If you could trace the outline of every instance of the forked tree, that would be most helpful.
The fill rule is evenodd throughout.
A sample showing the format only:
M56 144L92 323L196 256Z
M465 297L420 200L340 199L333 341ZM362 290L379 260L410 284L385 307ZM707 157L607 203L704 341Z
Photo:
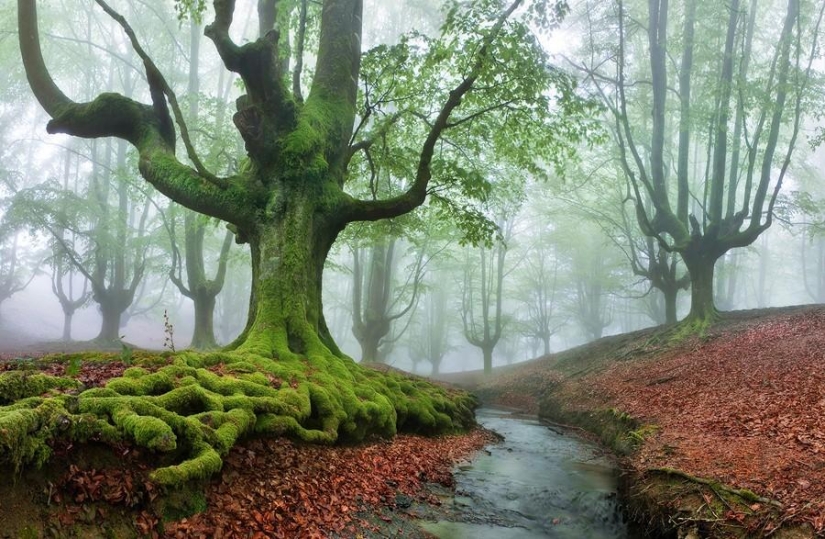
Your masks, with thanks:
M687 0L676 2L650 0L645 3L620 1L605 8L601 22L595 5L588 10L592 59L581 67L613 116L615 143L633 195L639 225L643 233L654 238L664 250L679 253L689 270L692 292L688 324L703 328L717 317L713 291L715 263L727 251L752 244L772 224L777 198L787 175L805 113L811 109L812 66L819 53L818 42L825 4L803 0L789 0L768 8L753 0L717 4ZM599 31L609 32L609 39L619 36L616 46L599 45ZM650 129L640 129L634 119L651 118Z
M549 67L531 28L563 13L557 5L539 5L522 0L454 3L448 11L442 37L430 41L414 37L390 56L396 63L382 72L387 80L406 72L408 81L430 80L429 108L418 109L388 94L401 91L388 82L384 110L373 100L358 115L363 0L325 0L320 4L258 0L259 37L241 46L229 34L236 8L235 0L214 0L205 35L212 41L226 69L241 77L245 94L237 100L233 122L245 143L244 166L236 174L224 178L208 170L195 152L174 93L153 59L145 52L129 23L102 0L95 2L121 25L145 68L150 104L115 93L102 93L88 103L75 102L55 84L41 52L35 0L18 0L20 46L28 81L38 101L51 117L47 131L89 138L115 137L126 140L137 150L141 176L171 199L197 212L228 222L238 241L250 243L253 281L248 324L232 348L271 357L317 354L343 356L328 331L322 311L322 268L332 244L348 223L392 218L410 212L423 203L431 190L445 133L462 132L469 137L488 138L546 163L560 159L569 149L564 138L583 136L574 116L583 112L568 79ZM358 199L348 191L350 162L392 128L405 125L422 133L405 192L385 199ZM205 2L177 1L180 11L206 17ZM178 134L183 141L191 167L175 154ZM313 73L304 73L303 59L311 55L317 59ZM317 51L304 51L305 43L317 43ZM544 136L540 146L521 144ZM307 17L307 9L317 9L316 17Z

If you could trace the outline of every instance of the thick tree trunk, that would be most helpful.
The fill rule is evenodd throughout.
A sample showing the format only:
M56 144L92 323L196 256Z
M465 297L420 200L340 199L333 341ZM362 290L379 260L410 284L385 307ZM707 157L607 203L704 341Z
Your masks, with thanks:
M114 343L119 342L120 338L120 333L119 335L121 315L125 308L121 309L114 301L100 301L99 305L102 318L101 327L99 334L95 340L104 343Z
M193 335L190 347L200 350L213 349L217 347L214 331L214 312L216 301L216 296L205 290L203 291L196 291L193 295L193 300L195 315L195 319Z
M374 335L373 332L368 331L367 335L357 339L362 350L361 359L362 363L370 363L379 362L378 340L379 342L381 336Z
M326 257L342 226L316 210L320 201L300 192L284 196L283 200L288 200L270 222L259 223L255 230L243 231L250 245L252 268L252 289L249 318L246 329L230 347L269 357L281 358L332 354L344 358L331 336L322 314L322 275Z
M687 321L709 324L719 316L714 303L714 270L717 257L701 247L681 254L691 276L691 309Z

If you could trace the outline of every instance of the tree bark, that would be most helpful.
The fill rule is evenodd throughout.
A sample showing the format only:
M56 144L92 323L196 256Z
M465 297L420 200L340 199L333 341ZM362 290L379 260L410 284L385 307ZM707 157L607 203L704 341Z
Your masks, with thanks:
M322 273L327 255L338 234L343 228L343 223L330 218L328 213L318 210L323 203L310 192L301 191L299 184L288 197L289 203L271 220L258 223L255 229L243 232L250 244L253 278L249 321L245 330L230 347L252 352L268 357L286 358L307 355L331 353L340 357L344 357L331 337L322 313Z
M99 342L109 344L120 342L120 328L121 316L131 302L131 297L126 301L120 301L116 298L108 298L99 302L100 313L102 318L100 331L95 340Z
M677 323L678 320L677 315L677 304L679 288L675 287L661 290L664 298L665 308L665 324L669 325Z
M216 348L217 346L214 331L214 312L216 300L216 295L212 294L210 290L198 290L193 295L193 299L195 315L195 321L192 339L190 346L199 350Z
M72 325L73 313L65 312L64 310L64 319L62 337L62 341L66 342L70 342L72 339L71 335L72 329Z
M687 319L690 322L696 322L702 324L710 324L719 317L714 301L714 270L718 255L710 253L708 249L699 248L682 253L683 259L690 273L691 279L691 309Z
M485 375L491 374L492 370L493 356L493 352L494 346L487 346L483 347L482 346L483 362L484 371Z

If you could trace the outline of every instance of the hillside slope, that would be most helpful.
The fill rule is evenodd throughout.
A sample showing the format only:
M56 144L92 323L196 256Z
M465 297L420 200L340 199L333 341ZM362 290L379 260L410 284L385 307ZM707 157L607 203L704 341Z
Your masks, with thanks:
M485 401L514 406L533 411L550 420L580 426L600 436L603 442L625 455L622 462L628 473L628 500L631 511L659 533L713 537L808 537L825 534L825 306L813 306L730 313L706 335L680 339L675 329L653 329L607 338L572 350L504 369L488 381L474 373L452 380L472 387Z

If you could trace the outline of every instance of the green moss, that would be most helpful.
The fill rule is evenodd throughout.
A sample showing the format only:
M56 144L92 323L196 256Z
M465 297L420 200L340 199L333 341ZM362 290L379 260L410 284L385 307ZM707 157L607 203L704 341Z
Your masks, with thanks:
M52 376L28 371L18 371L14 370L0 374L0 405L17 401L24 398L41 395L52 389L66 390L79 388L82 384L69 378Z
M413 382L396 373L381 373L364 368L347 359L315 353L303 357L293 354L285 359L274 359L245 352L199 354L187 353L176 355L172 363L160 367L155 373L137 365L126 370L122 377L110 380L105 387L90 389L76 395L44 395L49 388L62 388L67 381L26 370L6 377L9 396L22 396L0 408L0 457L19 465L44 462L50 454L49 441L60 437L79 441L100 440L111 442L124 439L152 451L169 454L175 464L154 471L152 479L167 486L204 478L221 469L221 457L246 435L290 436L307 442L329 444L341 440L357 441L372 435L393 436L398 429L426 433L452 432L473 425L474 398L463 392L451 393L422 381ZM206 369L220 362L222 375ZM141 364L149 358L137 357L136 362Z
M22 406L9 409L0 408L0 463L10 463L17 471L24 463L32 463L39 468L51 455L51 449L47 442L62 432L68 431L72 423L71 416L57 398L50 399L30 399Z
M164 522L173 522L181 520L206 511L208 506L205 494L201 485L196 484L171 489L163 498L161 502L160 513L162 515Z
M150 478L157 483L164 485L180 485L193 480L204 479L221 470L222 465L222 461L220 456L216 450L205 442L199 442L194 449L194 457L177 465L160 468L150 474Z
M347 117L349 105L340 99L318 98L310 97L300 111L296 128L284 137L282 145L287 164L294 170L301 170L302 174L321 174L327 170L328 165L325 159L326 150L325 145L329 139L329 134L343 118Z

